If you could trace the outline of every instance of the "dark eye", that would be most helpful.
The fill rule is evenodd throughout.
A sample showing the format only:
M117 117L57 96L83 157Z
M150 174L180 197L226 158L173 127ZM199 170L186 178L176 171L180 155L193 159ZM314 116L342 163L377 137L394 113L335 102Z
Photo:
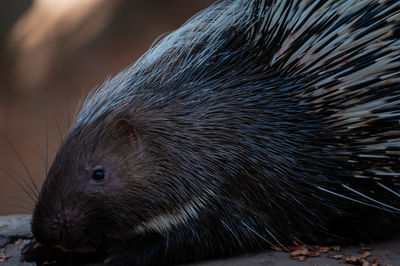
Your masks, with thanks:
M96 169L98 170L94 170L92 174L92 179L95 181L100 182L105 180L106 178L106 174L105 170L101 169Z

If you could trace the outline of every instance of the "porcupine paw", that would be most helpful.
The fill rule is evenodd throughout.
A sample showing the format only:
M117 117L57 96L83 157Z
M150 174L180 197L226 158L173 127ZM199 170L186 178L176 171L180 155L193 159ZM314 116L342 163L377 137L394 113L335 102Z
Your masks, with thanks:
M25 245L21 252L21 261L28 262L36 262L38 266L39 265L43 264L45 262L50 262L56 260L56 248L47 246L44 246L38 242L34 239L31 242Z
M25 245L21 252L21 261L26 262L36 262L37 265L41 265L45 263L57 263L54 265L82 265L86 263L91 263L91 265L97 265L101 260L101 258L99 259L100 254L94 252L86 253L66 252L54 246L43 245L34 239L29 244Z

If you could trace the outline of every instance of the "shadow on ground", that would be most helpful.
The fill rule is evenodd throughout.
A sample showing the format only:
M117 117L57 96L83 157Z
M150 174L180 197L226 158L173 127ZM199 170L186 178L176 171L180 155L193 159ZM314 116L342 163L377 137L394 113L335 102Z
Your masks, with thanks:
M187 265L190 266L207 266L228 265L232 266L253 265L281 265L294 266L299 265L303 266L310 265L316 265L320 266L327 265L341 265L345 264L350 265L344 260L351 258L358 258L363 254L367 254L364 261L372 261L380 263L376 265L400 265L400 235L393 239L369 245L367 253L365 247L353 246L343 247L338 251L330 251L326 253L321 253L318 257L309 258L302 262L297 261L290 258L290 254L286 252L269 250L264 252L231 258L222 259L198 262ZM0 264L5 266L14 265L36 265L32 263L20 263L20 252L23 246L27 243L32 236L30 230L30 216L26 215L15 215L13 216L4 216L0 217ZM362 265L358 262L354 262L353 265ZM364 265L374 265L372 264L361 264ZM336 255L337 259L332 257Z

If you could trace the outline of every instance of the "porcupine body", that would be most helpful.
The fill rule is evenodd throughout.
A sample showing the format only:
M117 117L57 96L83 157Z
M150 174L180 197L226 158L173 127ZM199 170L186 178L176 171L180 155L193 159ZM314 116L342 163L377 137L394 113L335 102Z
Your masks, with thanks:
M131 67L106 82L89 96L63 143L47 177L34 213L32 226L35 237L42 247L60 247L67 252L89 247L107 254L107 262L122 265L163 264L230 255L274 245L286 245L294 240L309 243L337 243L375 239L400 230L400 1L361 0L257 1L236 0L219 2L201 12L156 44Z

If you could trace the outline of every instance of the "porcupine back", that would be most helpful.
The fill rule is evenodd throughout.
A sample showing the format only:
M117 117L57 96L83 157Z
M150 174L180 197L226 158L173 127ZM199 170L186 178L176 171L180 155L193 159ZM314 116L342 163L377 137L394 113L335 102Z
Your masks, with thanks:
M187 185L184 198L188 204L179 207L137 227L136 231L168 231L174 226L198 219L217 216L223 226L240 242L250 241L248 235L274 244L294 239L315 240L315 231L340 236L349 236L343 232L357 229L366 237L376 237L386 230L391 231L399 227L400 193L400 2L368 0L324 1L243 1L220 2L203 11L157 43L134 65L107 82L87 99L74 125L88 127L109 114L124 114L131 119L147 144L152 147L152 157L164 158L157 169L163 169L163 175ZM338 222L342 217L345 223Z

